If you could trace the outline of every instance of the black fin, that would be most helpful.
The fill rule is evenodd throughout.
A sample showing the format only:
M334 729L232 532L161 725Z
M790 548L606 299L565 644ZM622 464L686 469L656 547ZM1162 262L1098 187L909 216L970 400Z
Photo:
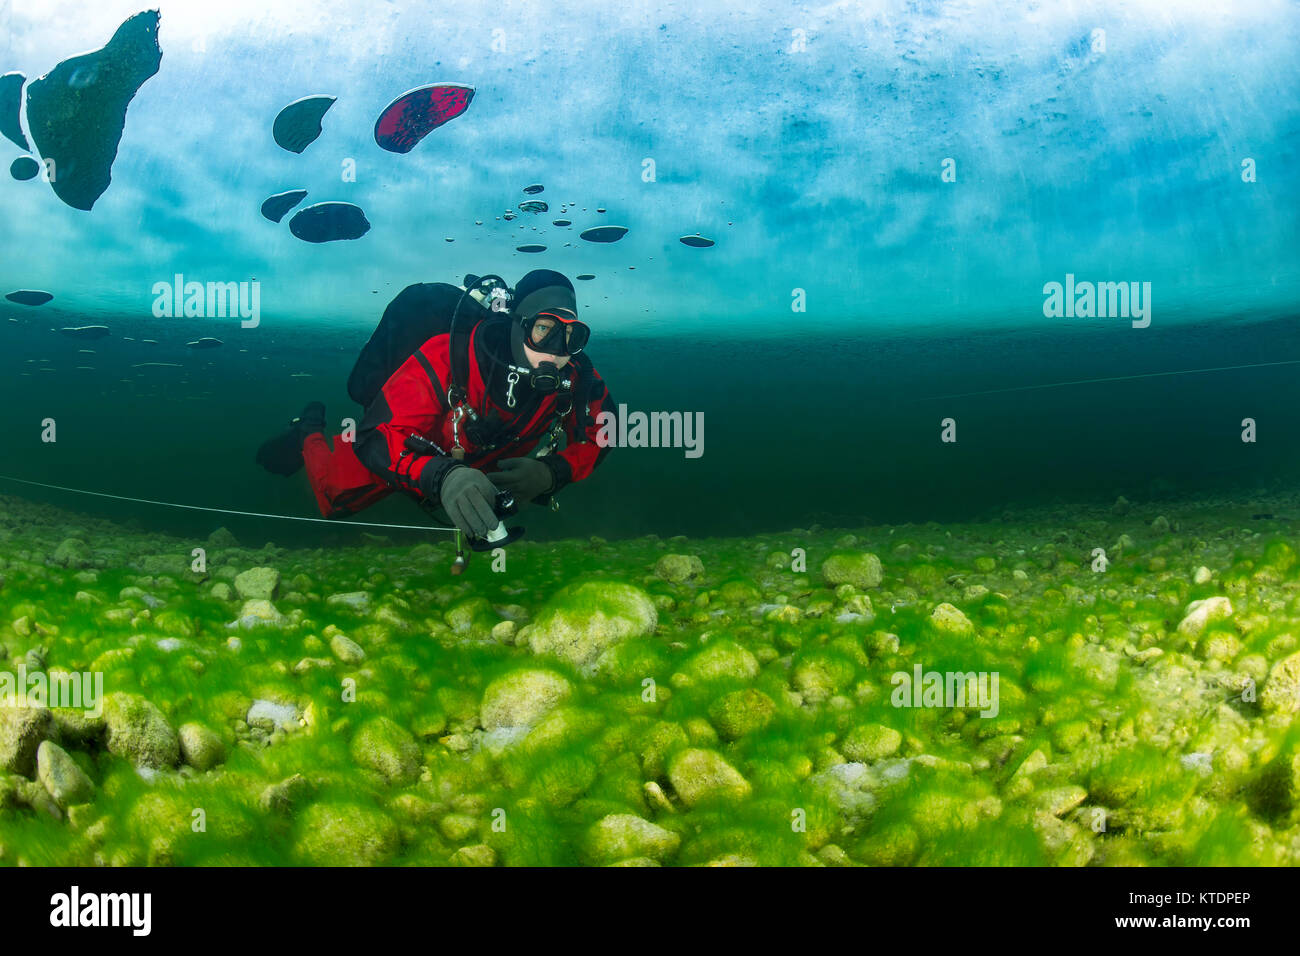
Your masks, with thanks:
M299 418L293 420L285 430L262 444L256 454L256 462L271 473L290 477L303 467L304 462L302 450L303 441L308 435L324 431L325 421L325 405L320 402L311 402L304 409Z

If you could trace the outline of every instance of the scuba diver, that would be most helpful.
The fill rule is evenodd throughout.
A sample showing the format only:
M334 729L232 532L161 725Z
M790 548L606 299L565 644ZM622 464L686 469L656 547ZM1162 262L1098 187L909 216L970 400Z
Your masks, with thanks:
M260 446L256 461L272 473L291 476L304 466L323 517L349 516L400 490L433 514L445 513L457 530L457 572L465 565L459 534L469 536L476 550L487 550L505 534L500 521L518 500L558 508L553 496L568 484L587 478L609 451L596 443L597 416L611 406L608 390L585 353L590 328L578 319L574 285L559 272L538 269L524 276L512 291L499 276L467 276L462 287L441 283L416 283L393 298L347 381L350 396L366 409L352 442L336 435L332 445L325 435L325 406L319 401L310 403L286 430Z

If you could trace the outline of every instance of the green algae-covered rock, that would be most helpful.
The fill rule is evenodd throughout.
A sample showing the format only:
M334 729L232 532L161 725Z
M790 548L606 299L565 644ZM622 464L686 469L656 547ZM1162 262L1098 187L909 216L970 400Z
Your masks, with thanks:
M905 866L912 863L920 849L921 839L915 828L904 823L898 823L876 830L870 831L857 847L854 854L861 862L873 866Z
M601 655L595 668L595 673L615 683L636 683L644 689L643 680L668 668L668 649L660 642L649 638L624 641L611 647Z
M439 830L446 839L454 843L460 843L477 834L479 827L479 821L475 816L461 813L451 813L442 817L439 823Z
M245 601L241 608L239 617L235 623L242 629L251 629L261 627L283 627L290 621L287 617L279 612L271 601L264 599L251 599Z
M386 862L399 850L399 833L397 825L382 812L374 808L353 804L329 804L317 803L307 808L298 819L294 849L305 864L319 866L375 866Z
M364 649L357 643L341 633L335 633L330 639L330 650L339 661L346 664L358 664L365 660L366 656Z
M875 554L864 552L842 552L833 554L822 563L821 572L825 583L833 587L844 584L850 584L859 589L878 588L884 578L880 560Z
M458 849L448 860L448 865L460 867L493 867L496 863L496 852L492 847L485 844L475 844Z
M707 646L684 663L679 672L682 677L673 679L674 686L684 686L694 683L707 683L722 680L751 680L759 674L759 664L753 654L733 641L723 639L711 641Z
M226 760L226 748L221 738L211 730L201 724L192 722L182 725L179 734L180 751L185 763L201 771L207 771Z
M92 557L90 548L84 541L73 538L67 538L56 549L52 558L53 562L63 567L74 568L85 568L90 566L92 562Z
M700 558L694 555L666 554L659 559L655 567L655 574L660 578L671 583L684 583L699 576L704 573L704 567Z
M748 688L724 695L710 706L709 715L722 737L727 740L736 740L748 734L760 731L770 723L775 714L776 708L772 699L758 689Z
M792 685L808 704L820 704L830 699L853 680L855 669L852 662L839 654L823 651L816 651L811 653L803 654L795 664L791 678Z
M238 574L233 581L234 588L239 597L244 600L275 600L279 595L281 576L278 570L268 567L256 567Z
M717 590L718 599L723 603L740 607L748 607L760 602L762 598L762 592L752 581L745 579L734 579L722 583Z
M973 624L962 611L949 603L944 602L935 607L929 618L930 626L940 633L960 637L972 636L975 629Z
M883 759L891 756L897 752L902 742L902 734L898 731L880 724L872 723L858 726L851 731L840 745L840 749L849 760L867 762Z
M606 649L626 639L644 637L653 631L658 622L657 611L649 596L641 589L626 583L610 581L588 581L563 589L546 604L527 628L528 642L533 653L553 655L574 666L585 667L592 665Z
M1271 542L1266 546L1262 562L1264 564L1284 572L1291 570L1297 564L1297 554L1294 548L1287 542L1279 540Z
M124 693L108 694L104 704L104 715L108 731L108 748L111 753L123 757L136 765L156 769L167 769L175 766L180 760L180 747L176 732L159 709L145 697Z
M47 708L26 706L21 707L0 705L0 769L28 777L33 775L39 746L51 731L51 713Z
M692 748L677 752L669 759L667 771L668 778L678 795L687 806L694 806L704 800L725 799L739 799L749 796L751 789L749 782L716 751Z
M64 809L76 804L89 803L94 797L94 785L91 780L62 748L50 741L45 741L40 744L37 755L37 778L57 804Z
M311 782L301 774L295 774L279 782L266 787L259 795L258 804L263 811L285 814L290 814L310 798L315 789Z
M1260 706L1264 711L1285 714L1293 714L1300 711L1300 651L1275 663L1270 671L1260 697Z
M379 772L392 785L405 786L415 782L419 777L421 757L420 749L413 736L406 730L387 717L379 716L369 720L356 732L351 745L352 758L360 765Z
M490 603L484 597L475 597L460 602L446 612L444 618L447 625L457 634L488 633L500 620Z
M559 755L542 766L534 778L531 792L548 805L556 808L568 806L591 788L599 774L599 767L595 761L580 753L568 753Z
M588 861L598 864L608 864L639 857L661 861L673 855L680 845L681 836L634 814L608 814L587 831L584 850Z
M1088 796L1087 790L1077 785L1067 785L1043 790L1035 795L1034 802L1037 807L1055 817L1060 817L1079 806Z
M79 746L96 744L102 739L106 731L106 723L102 714L89 713L83 709L71 708L51 708L55 738L65 745Z
M1184 617L1178 626L1178 633L1192 637L1199 637L1209 625L1231 618L1234 612L1232 604L1227 597L1218 596L1191 602L1186 609Z
M643 771L647 778L652 779L662 777L665 772L668 758L674 751L682 749L689 745L690 741L685 729L678 723L660 721L651 727L640 740L639 749Z
M513 671L493 681L485 690L480 713L480 723L485 730L492 731L507 727L531 727L571 694L571 685L564 677L552 671L537 669Z

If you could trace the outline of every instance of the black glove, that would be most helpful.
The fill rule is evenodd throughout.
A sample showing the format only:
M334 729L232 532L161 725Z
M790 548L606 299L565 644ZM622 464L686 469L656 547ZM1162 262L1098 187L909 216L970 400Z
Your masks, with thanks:
M534 498L552 491L555 483L553 472L547 464L537 458L522 457L501 460L498 465L501 470L488 476L497 488L512 493L517 502L530 501Z
M499 520L495 513L494 506L497 488L483 473L469 466L457 465L447 471L442 480L439 495L441 505L458 528L471 537L484 538L498 525Z

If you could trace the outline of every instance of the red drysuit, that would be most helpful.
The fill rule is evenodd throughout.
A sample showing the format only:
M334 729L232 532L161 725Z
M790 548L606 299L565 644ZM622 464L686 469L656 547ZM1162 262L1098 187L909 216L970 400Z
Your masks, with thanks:
M323 434L308 435L303 444L304 464L322 515L332 518L352 514L399 490L435 503L444 474L459 463L491 473L500 459L527 456L555 423L557 394L543 395L516 384L517 408L509 409L496 388L491 395L484 376L489 336L501 330L485 321L474 328L469 343L469 381L464 384L467 402L482 416L495 411L512 437L508 443L491 450L477 448L466 432L467 418L460 421L459 440L466 453L462 462L447 455L413 453L405 444L409 435L423 437L450 453L454 445L453 416L446 400L451 377L448 333L431 337L395 371L366 411L353 444L336 435L332 446ZM613 406L603 381L593 368L584 408L575 406L564 420L565 448L540 457L556 477L552 494L568 483L585 479L609 451L596 443L597 415ZM562 370L577 389L579 372L572 361Z

